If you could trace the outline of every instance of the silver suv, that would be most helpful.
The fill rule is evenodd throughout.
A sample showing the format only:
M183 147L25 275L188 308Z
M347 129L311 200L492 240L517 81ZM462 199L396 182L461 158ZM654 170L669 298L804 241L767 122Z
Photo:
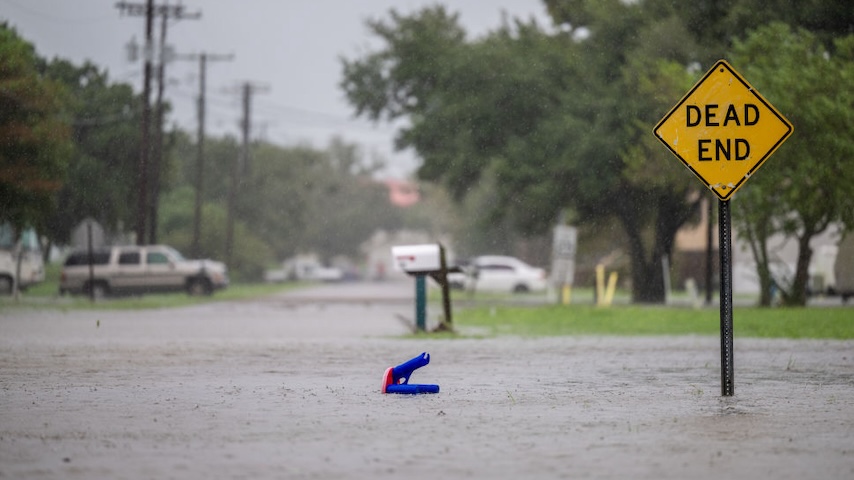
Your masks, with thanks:
M210 295L215 290L225 288L229 282L225 265L220 262L209 260L187 260L174 248L163 245L151 245L147 246L121 246L96 249L91 254L86 250L75 251L68 255L62 269L59 288L60 294L71 294L86 293L98 298L113 293L140 293L174 291L184 291L192 295Z

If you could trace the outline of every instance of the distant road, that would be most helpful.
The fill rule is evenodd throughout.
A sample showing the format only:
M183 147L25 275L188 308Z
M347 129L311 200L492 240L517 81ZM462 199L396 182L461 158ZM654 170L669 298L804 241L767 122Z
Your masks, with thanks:
M413 303L415 298L415 290L414 281L410 279L376 282L348 282L324 283L288 291L266 297L261 301L298 304L313 303L369 303L392 304Z

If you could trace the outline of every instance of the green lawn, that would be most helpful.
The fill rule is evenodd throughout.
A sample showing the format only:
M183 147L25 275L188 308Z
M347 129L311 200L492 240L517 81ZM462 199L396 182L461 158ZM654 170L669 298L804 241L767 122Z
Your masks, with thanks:
M565 335L719 335L720 314L717 308L696 309L658 306L638 306L621 303L609 308L599 308L588 304L536 306L510 306L505 302L519 300L520 296L476 294L477 304L491 304L495 306L475 306L459 309L457 304L473 299L464 292L454 292L454 322L460 332L470 327L489 335L556 336ZM235 284L209 297L190 297L183 293L122 297L92 303L85 296L59 297L57 293L58 269L48 268L46 282L29 289L18 302L9 297L0 297L0 311L17 308L96 309L125 309L172 308L209 302L255 298L303 286L299 283L273 284ZM842 307L818 308L734 308L734 337L854 339L854 309ZM440 297L436 291L430 291L430 303L436 303Z
M58 287L59 269L49 267L46 272L46 280L40 284L30 288L17 300L7 296L0 296L0 311L16 308L92 309L114 310L121 309L171 308L218 301L247 299L259 297L300 287L304 284L290 282L277 284L259 283L248 284L240 283L234 284L207 297L192 297L182 293L153 294L115 297L93 303L85 296L58 296Z
M473 327L493 335L552 336L569 335L718 335L720 331L720 314L717 308L695 310L687 308L618 305L611 308L599 308L591 306L497 307L482 307L458 310L454 316L455 324L462 329ZM734 337L854 339L854 309L838 307L834 308L735 308L733 316Z

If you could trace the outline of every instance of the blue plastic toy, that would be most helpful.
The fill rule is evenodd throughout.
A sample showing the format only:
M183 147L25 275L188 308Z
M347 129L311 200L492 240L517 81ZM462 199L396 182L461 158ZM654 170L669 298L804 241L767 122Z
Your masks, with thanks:
M389 367L384 374L382 393L412 394L429 393L439 393L439 386L431 384L409 384L409 379L412 373L417 369L427 365L430 360L430 355L425 352L402 364L395 367Z

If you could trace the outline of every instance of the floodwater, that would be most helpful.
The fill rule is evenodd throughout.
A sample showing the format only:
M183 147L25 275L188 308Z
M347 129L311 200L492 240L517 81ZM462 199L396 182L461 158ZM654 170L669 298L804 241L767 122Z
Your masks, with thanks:
M0 478L30 479L267 478L324 479L401 478L584 478L699 479L710 478L854 479L854 342L735 339L735 397L721 397L718 337L604 337L427 339L407 337L403 317L413 317L405 292L396 299L320 301L326 290L285 296L264 302L235 302L147 312L6 311L0 319ZM413 396L380 394L383 371L426 351L432 355L430 364L416 371L409 382L440 384L439 394Z

